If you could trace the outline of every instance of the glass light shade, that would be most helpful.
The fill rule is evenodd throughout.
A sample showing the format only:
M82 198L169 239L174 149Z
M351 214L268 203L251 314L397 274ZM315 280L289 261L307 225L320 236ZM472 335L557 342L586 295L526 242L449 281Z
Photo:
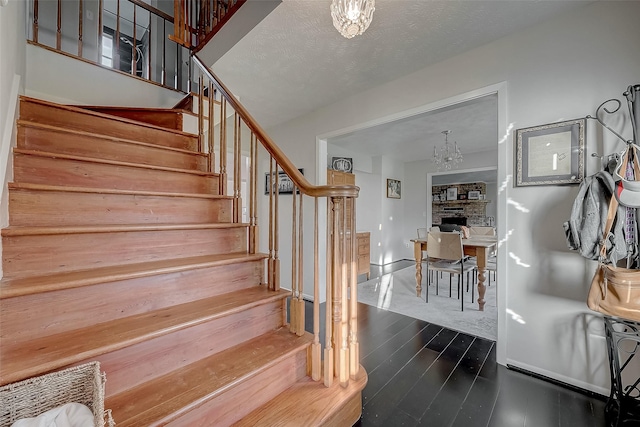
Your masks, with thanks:
M372 20L373 13L375 9L375 0L332 0L331 7L331 11L334 27L346 38L350 39L357 35L361 35L369 26Z
M452 132L449 130L441 132L445 135L445 144L439 151L434 145L433 162L439 172L441 169L450 170L453 168L457 168L459 164L463 162L463 155L457 145L457 142L454 142L453 148L448 141L448 134Z

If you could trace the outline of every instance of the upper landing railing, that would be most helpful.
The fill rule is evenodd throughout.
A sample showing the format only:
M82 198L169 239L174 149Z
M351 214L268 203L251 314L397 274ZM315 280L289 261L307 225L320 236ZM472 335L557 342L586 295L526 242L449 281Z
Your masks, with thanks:
M139 0L29 0L29 41L34 44L169 88L184 92L191 92L192 64L190 60L190 50L202 48L245 0ZM180 43L176 43L176 34L180 34Z

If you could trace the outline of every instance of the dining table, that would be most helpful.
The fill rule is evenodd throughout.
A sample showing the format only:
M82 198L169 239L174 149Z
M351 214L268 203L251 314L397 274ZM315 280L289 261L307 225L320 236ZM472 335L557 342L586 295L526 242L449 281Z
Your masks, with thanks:
M477 300L479 311L484 311L486 286L485 284L487 260L492 252L494 252L497 245L497 238L493 236L470 236L472 237L462 239L463 250L465 255L475 257L477 261L477 279L478 298ZM420 298L422 290L422 255L423 251L428 251L426 238L417 238L411 240L414 244L414 255L416 263L416 295Z

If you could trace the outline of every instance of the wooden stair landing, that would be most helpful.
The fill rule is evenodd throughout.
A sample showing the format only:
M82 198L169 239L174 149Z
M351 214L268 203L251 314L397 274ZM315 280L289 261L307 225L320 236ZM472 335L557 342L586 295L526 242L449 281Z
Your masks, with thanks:
M325 387L322 381L316 382L307 376L264 405L256 409L239 421L233 424L234 427L269 427L273 426L290 427L312 427L316 426L331 427L341 427L353 425L360 417L362 406L361 392L366 385L368 378L364 369L361 365L357 379L351 379L348 386L343 388L336 379L331 387Z

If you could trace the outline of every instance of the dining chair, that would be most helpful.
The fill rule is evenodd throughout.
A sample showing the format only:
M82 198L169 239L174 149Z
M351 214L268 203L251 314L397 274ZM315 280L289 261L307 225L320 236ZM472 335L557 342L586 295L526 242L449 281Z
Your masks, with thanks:
M417 234L419 239L426 239L428 234L429 230L428 228L418 228L417 230ZM422 251L422 261L428 261L428 259L429 258L425 257L425 251Z
M473 226L469 227L469 232L470 236L490 236L495 237L496 235L496 231L494 227L478 226Z
M496 230L495 227L477 226L469 227L469 233L471 237L478 239L485 237L490 237L495 238L496 234ZM496 254L494 249L490 255L487 264L487 269L489 278L488 283L489 287L491 284L491 274L492 272L495 280L497 267L496 262Z
M493 274L493 278L494 282L497 282L497 262L494 254L494 257L489 259L486 266L486 269L488 273L488 285L491 286L491 278Z
M450 296L451 294L451 275L458 275L458 297L461 301L461 310L464 311L464 299L461 294L464 290L464 275L474 270L474 264L466 261L464 254L462 242L462 236L458 233L436 232L429 232L427 239L427 273L438 271L441 272L446 272L450 274ZM428 286L430 285L430 274L427 274ZM438 295L438 283L436 279L436 295ZM426 300L427 304L429 291L427 286Z

